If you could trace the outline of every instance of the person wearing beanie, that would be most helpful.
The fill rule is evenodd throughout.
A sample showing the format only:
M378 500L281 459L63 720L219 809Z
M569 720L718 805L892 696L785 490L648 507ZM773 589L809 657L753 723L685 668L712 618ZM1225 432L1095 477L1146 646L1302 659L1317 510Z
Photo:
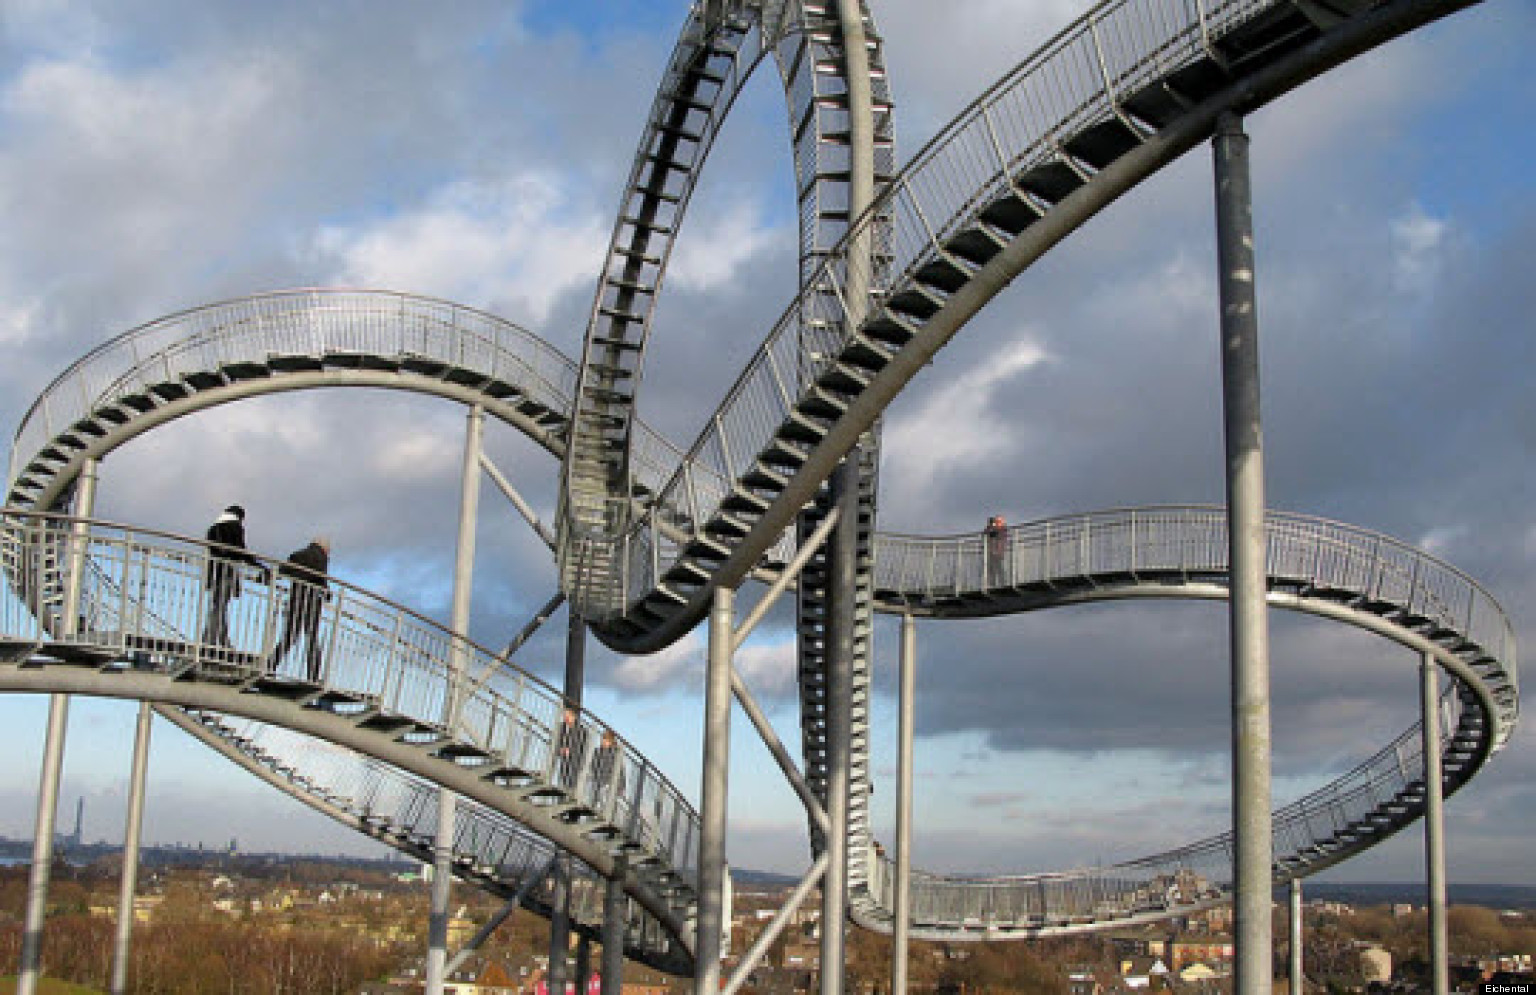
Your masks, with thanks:
M290 586L284 610L283 631L265 668L269 674L275 673L283 659L302 637L306 645L306 676L310 681L319 682L321 678L322 660L319 632L324 602L331 597L326 576L329 566L330 541L325 536L315 536L308 545L289 554L286 561L279 569L279 576L290 578Z
M211 546L205 580L208 593L206 617L201 640L204 645L229 647L227 610L230 601L239 596L241 589L239 564L246 563L261 569L259 563L246 549L244 524L245 512L240 505L229 505L207 530L206 539Z

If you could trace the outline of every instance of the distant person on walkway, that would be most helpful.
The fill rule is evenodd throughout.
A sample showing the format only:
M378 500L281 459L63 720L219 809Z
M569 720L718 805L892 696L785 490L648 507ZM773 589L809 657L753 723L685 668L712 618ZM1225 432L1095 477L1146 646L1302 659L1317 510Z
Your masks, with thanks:
M283 631L266 666L268 673L273 673L301 637L306 645L306 676L310 681L319 682L321 675L322 652L319 643L319 631L324 602L331 597L326 576L329 566L330 541L322 536L317 536L306 546L289 554L286 561L279 569L279 576L291 579L284 609Z
M576 709L570 705L562 709L561 721L555 732L555 784L574 795L583 766L587 731L580 723Z
M252 555L245 551L244 508L238 505L229 505L207 530L206 539L212 544L205 579L207 593L207 610L201 640L204 645L229 647L227 614L228 604L241 593L239 564L245 563L270 576Z
M1006 582L1005 569L1008 541L1006 524L1003 516L991 516L984 530L987 585L991 587L1003 586Z
M623 766L623 756L613 731L606 728L602 733L599 745L594 753L593 763L594 793L595 808L606 812L616 797L622 799L626 787Z

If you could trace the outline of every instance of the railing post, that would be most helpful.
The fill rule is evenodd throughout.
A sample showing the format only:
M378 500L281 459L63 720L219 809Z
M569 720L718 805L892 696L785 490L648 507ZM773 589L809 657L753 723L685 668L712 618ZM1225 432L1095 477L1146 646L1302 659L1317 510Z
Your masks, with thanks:
M1239 117L1228 112L1219 118L1213 143L1215 171L1227 488L1232 674L1233 829L1235 841L1235 995L1265 995L1272 981L1271 865L1272 861L1271 788L1271 737L1264 517L1265 508L1251 193L1248 160L1248 140Z

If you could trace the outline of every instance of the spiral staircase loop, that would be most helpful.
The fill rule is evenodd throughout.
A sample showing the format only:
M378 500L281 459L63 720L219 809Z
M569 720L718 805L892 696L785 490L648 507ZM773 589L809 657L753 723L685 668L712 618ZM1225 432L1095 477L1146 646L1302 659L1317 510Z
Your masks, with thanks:
M283 611L280 593L254 578L236 605L232 648L201 644L205 543L61 515L84 463L167 421L220 403L282 390L351 385L415 390L482 407L564 460L557 554L564 590L606 644L646 653L674 643L702 617L712 592L786 563L796 544L795 517L824 508L826 480L918 370L1015 276L1113 200L1209 136L1219 115L1253 110L1350 58L1469 4L1467 0L1105 0L982 95L898 173L879 35L864 14L880 196L857 218L850 204L850 55L828 2L703 0L692 7L648 118L596 288L581 362L575 364L531 333L473 308L385 291L292 290L180 312L115 338L70 367L45 390L18 427L0 533L0 690L100 694L172 705L205 743L347 824L407 850L420 844L429 792L449 789L470 800L460 872L495 891L528 876L547 845L575 854L594 875L621 874L632 903L628 944L642 956L685 970L693 945L699 817L668 781L625 745L622 762L599 763L595 747L606 727L581 712L562 753L560 696L531 676L405 609L340 582L327 606L319 674L265 673ZM1228 596L1222 509L1149 507L1067 516L1013 528L999 557L978 534L935 538L876 534L874 450L860 454L857 646L849 876L853 918L872 929L890 929L891 872L868 830L868 634L874 610L947 618L999 615L1109 599ZM801 230L801 287L690 447L678 449L637 421L635 402L654 311L675 239L709 150L746 78L772 53L789 106ZM1509 738L1519 713L1513 630L1496 601L1457 569L1387 537L1310 517L1269 515L1269 603L1354 625L1432 657L1452 679L1439 708L1446 793L1462 787ZM1173 916L1224 900L1231 842L1225 834L1115 866L977 880L918 874L912 888L917 935L962 940L1076 932ZM1275 812L1275 880L1310 874L1370 847L1421 816L1426 802L1417 725L1353 769ZM805 715L826 706L825 667L802 641L799 677ZM826 728L809 717L801 725L808 781L824 784ZM813 563L800 586L802 624L821 626L827 584ZM352 751L334 765L301 736ZM463 659L479 685L454 676Z

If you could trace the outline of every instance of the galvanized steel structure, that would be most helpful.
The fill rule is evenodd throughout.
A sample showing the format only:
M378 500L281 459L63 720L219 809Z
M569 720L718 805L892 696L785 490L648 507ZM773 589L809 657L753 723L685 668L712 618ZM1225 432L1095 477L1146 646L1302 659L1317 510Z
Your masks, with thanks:
M207 544L67 514L94 463L142 432L216 404L286 390L358 385L418 391L461 403L523 433L561 460L564 485L552 534L489 462L484 467L554 547L564 598L601 641L624 652L654 652L686 634L712 610L711 715L728 720L730 692L741 701L806 804L815 861L795 900L822 880L833 914L897 935L969 940L1060 934L1167 917L1232 899L1233 833L1115 866L982 880L905 873L907 820L894 858L877 857L867 809L872 613L902 614L904 687L916 662L914 619L1001 615L1105 599L1233 597L1239 549L1224 508L1144 508L1065 516L1010 529L998 553L983 536L919 537L876 533L878 417L913 375L1019 272L1122 193L1249 111L1358 53L1466 5L1462 1L1118 0L1099 4L992 87L898 172L880 32L856 2L696 2L668 64L621 199L579 363L504 319L450 303L383 291L304 290L252 297L175 314L115 338L68 368L39 398L16 431L0 539L0 689L138 698L245 768L349 826L426 860L448 811L442 791L461 799L441 856L459 876L554 915L550 872L560 851L575 857L571 915L588 936L621 914L629 954L716 984L726 762L718 723L707 740L705 818L632 748L615 764L598 754L607 726L583 711L574 726L561 720L573 700L463 636L390 602L340 582L325 609L320 678L266 674L280 613L278 590L254 578L236 607L229 650L198 642ZM1438 697L1426 669L1426 718L1335 782L1273 811L1266 883L1298 879L1371 846L1440 804L1425 767L1449 796L1507 742L1519 710L1512 629L1493 597L1454 568L1385 536L1313 518L1262 511L1262 489L1248 514L1247 601L1343 621L1399 643L1450 678ZM801 287L691 446L673 447L634 416L645 350L673 246L709 150L745 81L771 54L787 97L801 229ZM735 629L731 593L754 576L798 597L803 773L766 726L730 658L760 612ZM910 691L904 693L903 758L910 754Z

